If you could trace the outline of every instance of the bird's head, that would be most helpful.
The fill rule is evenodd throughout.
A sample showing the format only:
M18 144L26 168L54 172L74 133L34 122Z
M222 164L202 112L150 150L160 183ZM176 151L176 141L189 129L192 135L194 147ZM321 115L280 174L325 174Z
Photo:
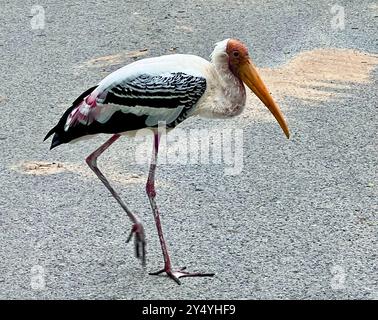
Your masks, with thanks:
M289 130L285 119L279 107L270 94L266 86L260 76L249 55L248 49L244 43L236 39L227 39L219 43L218 43L212 55L213 61L218 58L222 60L227 59L228 66L232 73L246 84L271 112L278 122L288 139L289 137Z

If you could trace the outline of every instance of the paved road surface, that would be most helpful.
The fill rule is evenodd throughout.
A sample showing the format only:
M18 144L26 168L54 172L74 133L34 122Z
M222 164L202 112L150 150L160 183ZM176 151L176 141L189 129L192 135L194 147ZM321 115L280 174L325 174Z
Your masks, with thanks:
M377 270L377 167L378 163L377 124L377 29L378 5L372 1L347 1L342 9L327 1L101 1L64 2L60 1L1 1L0 54L1 66L0 97L0 299L28 298L65 299L81 298L140 299L162 298L273 299L309 298L314 299L373 299L378 297ZM243 169L241 174L233 176L224 175L225 164L160 165L158 172L158 201L169 247L175 265L217 273L214 278L183 279L181 287L163 277L148 276L146 272L158 270L162 265L161 252L144 188L147 166L136 163L134 155L138 143L124 137L101 158L100 164L127 202L144 220L148 239L148 265L145 271L134 258L132 244L125 244L131 224L116 203L82 161L105 137L61 147L49 152L49 143L41 143L44 135L79 94L121 65L143 57L172 53L193 53L208 58L215 42L229 37L237 37L245 41L290 124L292 139L286 140L278 126L257 100L251 99L245 114L230 121L191 119L181 126L185 133L195 129L218 130L225 128L243 131ZM41 11L37 4L44 8L45 20L39 20Z

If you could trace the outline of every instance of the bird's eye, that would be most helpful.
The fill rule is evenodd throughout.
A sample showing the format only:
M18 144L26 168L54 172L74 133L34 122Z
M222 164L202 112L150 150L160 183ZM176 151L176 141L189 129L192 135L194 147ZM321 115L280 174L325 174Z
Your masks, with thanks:
M238 51L234 51L233 54L234 57L239 57L239 52Z

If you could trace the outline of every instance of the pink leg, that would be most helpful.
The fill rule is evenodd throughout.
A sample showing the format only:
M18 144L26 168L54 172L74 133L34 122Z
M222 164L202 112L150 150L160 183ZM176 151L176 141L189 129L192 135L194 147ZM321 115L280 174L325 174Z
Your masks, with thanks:
M143 267L145 264L145 257L146 253L145 248L146 243L145 239L145 235L143 226L138 217L132 213L121 199L117 193L110 184L106 177L102 173L99 169L97 165L97 158L111 145L120 138L120 134L115 134L108 140L91 154L86 158L86 162L92 170L103 183L120 205L126 213L133 223L132 229L128 238L126 242L129 242L133 234L135 234L135 247L136 257L142 259Z
M215 276L211 273L191 273L184 271L185 267L180 269L177 271L173 271L172 268L170 259L163 233L160 219L160 215L158 209L155 199L156 195L155 186L155 176L156 166L158 151L159 144L160 134L155 134L154 138L154 142L152 158L147 182L146 186L146 190L152 209L157 229L162 251L164 259L164 269L154 273L150 273L150 275L158 275L164 272L171 278L177 282L175 283L181 284L179 278L183 277L206 276Z

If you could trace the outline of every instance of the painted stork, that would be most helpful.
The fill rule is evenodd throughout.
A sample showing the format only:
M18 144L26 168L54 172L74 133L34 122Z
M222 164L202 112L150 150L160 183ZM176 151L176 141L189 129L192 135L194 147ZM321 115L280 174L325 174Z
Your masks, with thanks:
M289 139L289 130L283 115L259 75L249 56L247 47L240 41L235 39L227 39L216 44L215 48L211 55L211 62L195 55L175 54L139 60L115 71L103 79L100 83L81 94L65 112L55 127L50 130L44 140L54 133L51 149L61 144L104 132L113 136L86 158L88 165L111 193L132 221L132 227L127 242L134 236L136 257L145 265L146 246L145 233L141 221L126 205L97 166L97 158L111 145L123 135L134 135L137 130L149 127L154 133L154 139L152 155L146 187L146 192L150 202L155 221L164 259L164 268L152 275L165 273L180 285L180 277L199 276L214 276L210 273L188 272L183 269L173 270L170 258L164 238L157 205L155 199L155 174L160 136L159 127L163 122L167 130L172 129L186 119L195 115L213 118L230 118L238 115L243 111L246 100L245 83L271 112L278 122L285 134Z

